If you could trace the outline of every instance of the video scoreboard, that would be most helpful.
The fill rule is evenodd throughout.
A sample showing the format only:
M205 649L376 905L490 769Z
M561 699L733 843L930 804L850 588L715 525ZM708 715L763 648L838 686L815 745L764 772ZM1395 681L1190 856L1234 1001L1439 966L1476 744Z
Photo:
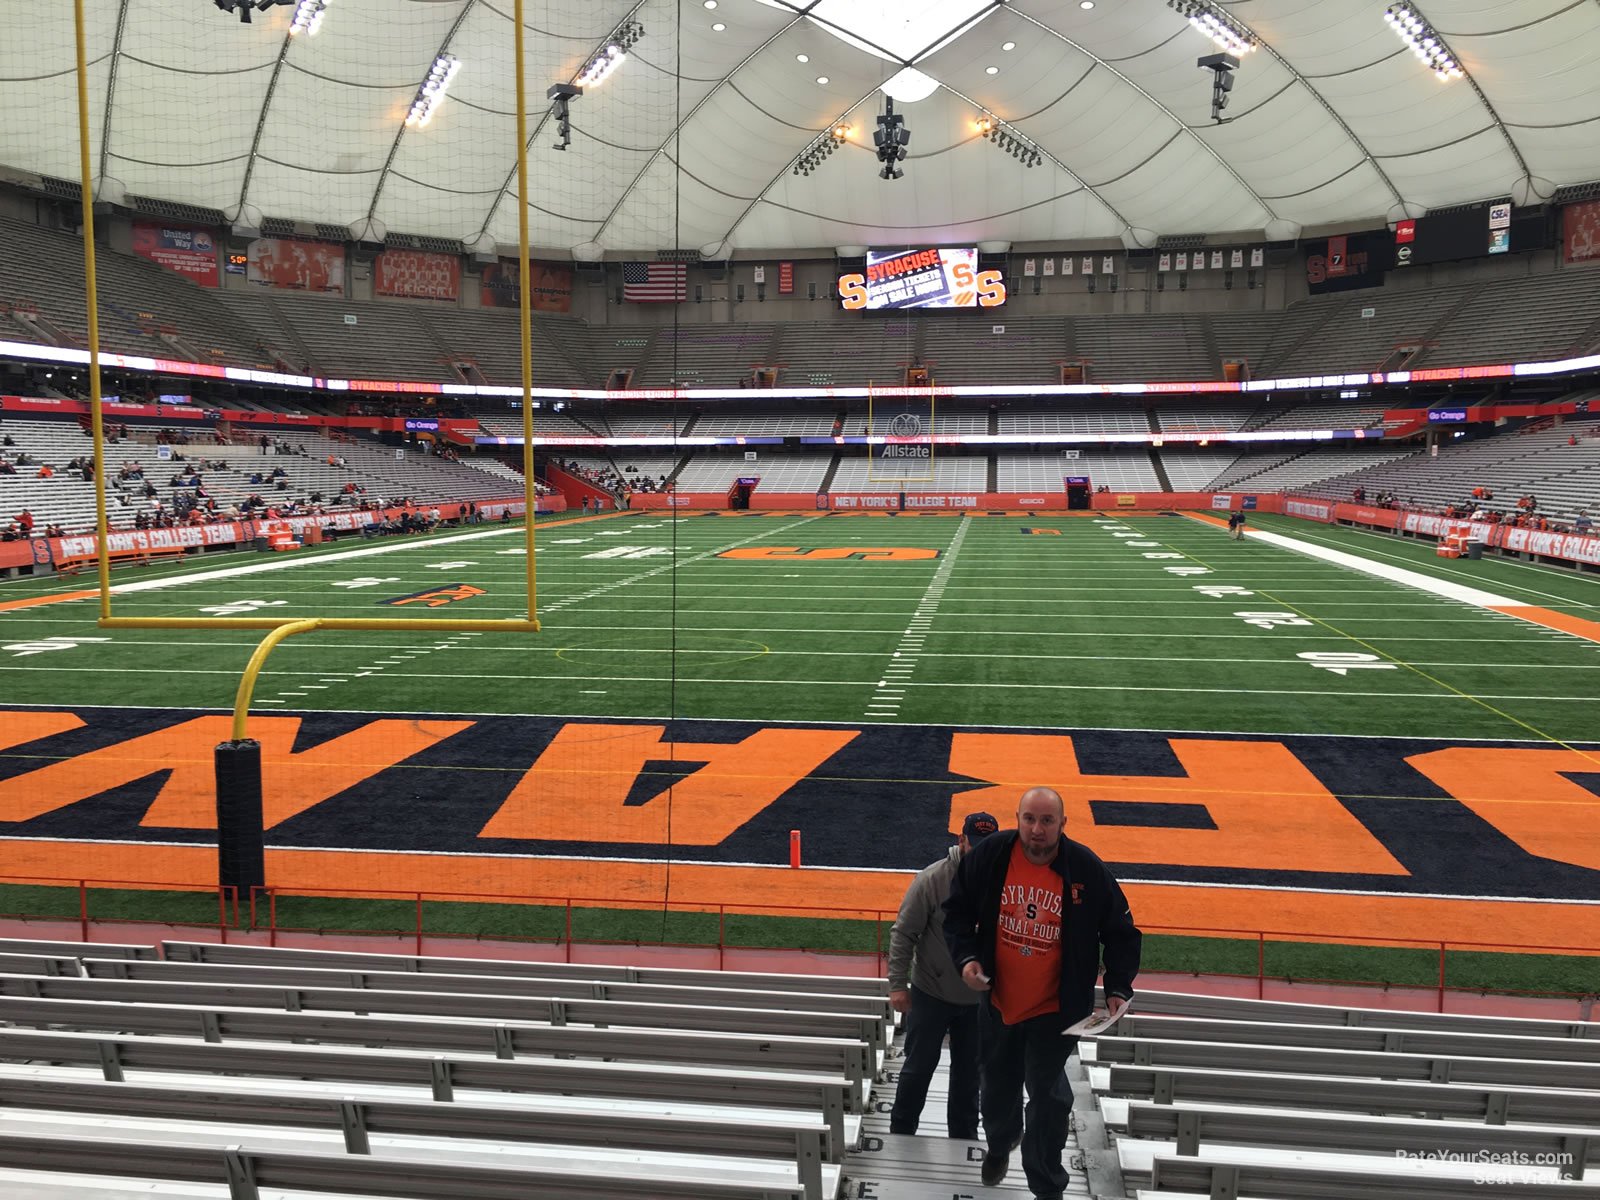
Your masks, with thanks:
M841 274L836 289L845 310L877 310L921 307L944 308L992 308L1004 304L1007 295L1001 270L980 269L977 248L924 248L889 251L868 251L865 271Z

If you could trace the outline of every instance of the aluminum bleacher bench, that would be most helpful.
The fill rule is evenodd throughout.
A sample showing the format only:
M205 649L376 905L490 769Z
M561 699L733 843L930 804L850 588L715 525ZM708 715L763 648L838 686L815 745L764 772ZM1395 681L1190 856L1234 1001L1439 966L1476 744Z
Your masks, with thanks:
M1340 1026L1167 1016L1131 1013L1117 1022L1116 1035L1122 1037L1317 1047L1350 1051L1516 1058L1600 1063L1600 1039L1514 1035L1491 1031L1477 1032L1425 1029L1389 1029L1374 1025Z
M822 1147L828 1132L820 1120L764 1120L759 1112L720 1115L564 1112L546 1110L535 1114L497 1105L373 1100L296 1091L292 1083L275 1092L242 1092L227 1087L197 1088L188 1083L124 1083L12 1075L1 1076L8 1108L80 1115L132 1114L144 1119L217 1123L242 1133L255 1126L299 1128L339 1133L347 1154L370 1154L373 1137L418 1137L592 1148L601 1151L663 1151L792 1163L806 1200L819 1200L837 1193L840 1168L822 1163Z
M793 975L654 967L383 954L250 945L164 941L160 946L165 960L252 965L292 965L375 971L411 971L426 973L492 975L524 978L592 980L713 987L734 990L748 989L888 997L888 981L880 977Z
M838 1017L837 1030L852 1028L879 1052L886 1047L893 1031L887 999L795 993L768 993L639 983L532 979L505 977L358 971L319 968L216 965L176 962L84 959L85 972L98 978L263 984L281 988L352 987L383 991L421 991L462 995L489 994L505 997L530 997L552 1002L612 1001L694 1008L706 1014L701 1028L729 1028L711 1024L733 1010L769 1014L754 1021L744 1017L736 1027L800 1032L794 1023L800 1014Z
M1597 1185L1561 1180L1551 1167L1513 1168L1521 1175L1497 1177L1492 1187L1473 1181L1489 1177L1487 1165L1235 1147L1203 1148L1199 1157L1179 1156L1172 1142L1124 1140L1116 1145L1124 1179L1141 1188L1145 1179L1158 1197L1172 1191L1203 1194L1216 1200L1252 1200L1269 1197L1275 1200L1459 1200L1480 1194L1502 1200L1579 1200L1600 1195Z
M802 1188L729 1180L711 1172L676 1179L610 1162L591 1170L541 1170L442 1162L430 1158L281 1152L159 1141L0 1133L0 1167L169 1181L227 1184L229 1200L259 1200L261 1189L298 1189L426 1200L762 1200L802 1200Z
M1536 1085L1541 1087L1600 1090L1600 1063L1545 1061L1458 1055L1361 1052L1315 1048L1251 1044L1102 1037L1079 1047L1083 1065L1118 1063L1158 1066L1224 1067L1242 1071L1334 1075L1441 1082Z
M678 1066L540 1059L498 1060L356 1048L329 1049L303 1045L217 1044L187 1039L0 1029L0 1061L99 1066L106 1080L122 1082L126 1069L245 1074L278 1078L318 1078L427 1087L436 1101L453 1100L456 1087L571 1094L611 1099L678 1100L819 1112L830 1133L829 1155L854 1145L846 1139L845 1099L849 1081L812 1074L745 1071L727 1068L711 1072Z
M1530 1036L1600 1038L1600 1022L1560 1021L1546 1019L1418 1012L1407 1010L1314 1005L1287 1001L1268 1001L1186 993L1140 991L1139 1012L1311 1024L1370 1025L1394 1029L1452 1030L1462 1032L1500 1032Z
M0 953L0 973L19 975L58 977L78 977L81 973L78 960L74 958L51 956L39 954Z
M0 939L0 955L12 954L72 958L92 957L106 959L120 958L155 959L161 957L155 946L130 944L22 939Z
M1443 1119L1479 1120L1487 1124L1578 1124L1588 1127L1600 1125L1600 1092L1537 1087L1530 1084L1511 1086L1356 1078L1289 1073L1259 1074L1235 1068L1177 1068L1115 1065L1087 1068L1091 1085L1096 1094L1153 1100L1159 1103L1210 1102L1379 1113L1420 1114Z
M1134 1138L1172 1141L1180 1155L1195 1156L1202 1145L1227 1144L1394 1155L1441 1151L1461 1155L1463 1162L1480 1153L1503 1156L1502 1161L1550 1162L1562 1178L1582 1179L1592 1154L1600 1154L1600 1127L1591 1130L1573 1126L1488 1126L1478 1123L1256 1107L1189 1103L1169 1105L1102 1097L1101 1110L1108 1127Z
M165 968L168 963L98 963L87 959L83 965L97 979L170 985L161 1002L366 1012L378 1009L395 1014L474 1017L561 1025L634 1026L655 1028L839 1038L861 1042L869 1053L864 1069L870 1077L883 1051L878 1040L886 1038L876 1017L834 1013L606 1000L550 998L516 980L476 980L486 991L435 991L432 986L455 977L411 976L405 990L371 986L374 977L327 972L335 982L318 987L300 978L272 979L262 975L243 975L236 981L145 972L144 968ZM29 995L22 981L0 977L0 993ZM128 999L148 999L157 994L129 990ZM513 987L524 987L526 994L508 994ZM229 968L244 973L258 968Z
M125 984L118 981L27 979L37 996L0 994L0 1023L23 1028L63 1028L199 1038L211 1042L244 1040L327 1045L361 1045L422 1052L478 1054L510 1059L534 1056L597 1059L643 1063L680 1063L841 1076L852 1081L849 1109L859 1112L864 1108L864 1046L843 1040L707 1032L690 1029L644 1030L518 1023L496 1020L414 1018L284 1010L280 1007L247 1007L129 1001L128 989L174 989L174 985Z

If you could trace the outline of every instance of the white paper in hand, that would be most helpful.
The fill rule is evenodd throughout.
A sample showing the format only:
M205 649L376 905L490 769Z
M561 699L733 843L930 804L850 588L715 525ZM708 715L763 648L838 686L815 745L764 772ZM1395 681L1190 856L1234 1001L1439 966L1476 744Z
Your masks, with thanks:
M1131 1009L1132 1005L1131 1000L1121 1009L1116 1018L1111 1017L1108 1011L1096 1011L1062 1031L1063 1036L1095 1037L1112 1026L1114 1022Z

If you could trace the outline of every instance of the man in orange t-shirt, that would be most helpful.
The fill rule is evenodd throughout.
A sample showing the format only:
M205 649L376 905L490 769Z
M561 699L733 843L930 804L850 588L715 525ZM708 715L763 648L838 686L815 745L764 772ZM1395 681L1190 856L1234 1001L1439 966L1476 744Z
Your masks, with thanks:
M1071 1108L1071 1092L1063 1071L1078 1038L1062 1032L1092 1013L1103 949L1105 993L1111 1017L1119 1016L1131 1000L1142 940L1118 882L1092 850L1063 836L1064 810L1061 795L1047 787L1034 787L1020 797L1016 831L993 834L961 859L945 906L944 933L953 959L967 985L985 996L980 1002L981 1108L987 1148L980 1171L983 1184L992 1188L1006 1177L1011 1151L1020 1144L1027 1183L1036 1200L1060 1200L1070 1178L1062 1160Z

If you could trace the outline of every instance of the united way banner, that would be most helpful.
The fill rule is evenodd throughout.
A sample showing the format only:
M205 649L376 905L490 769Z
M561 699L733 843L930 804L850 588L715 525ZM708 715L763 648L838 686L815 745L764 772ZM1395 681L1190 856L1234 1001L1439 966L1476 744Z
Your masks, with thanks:
M344 293L344 250L342 245L287 239L262 238L251 241L248 251L247 277L250 282L279 289L334 293Z
M459 299L461 271L460 258L452 254L407 250L386 250L375 260L374 293L384 296L453 301Z
M210 230L149 222L134 222L132 249L135 253L203 287L214 288L220 286L215 241Z

